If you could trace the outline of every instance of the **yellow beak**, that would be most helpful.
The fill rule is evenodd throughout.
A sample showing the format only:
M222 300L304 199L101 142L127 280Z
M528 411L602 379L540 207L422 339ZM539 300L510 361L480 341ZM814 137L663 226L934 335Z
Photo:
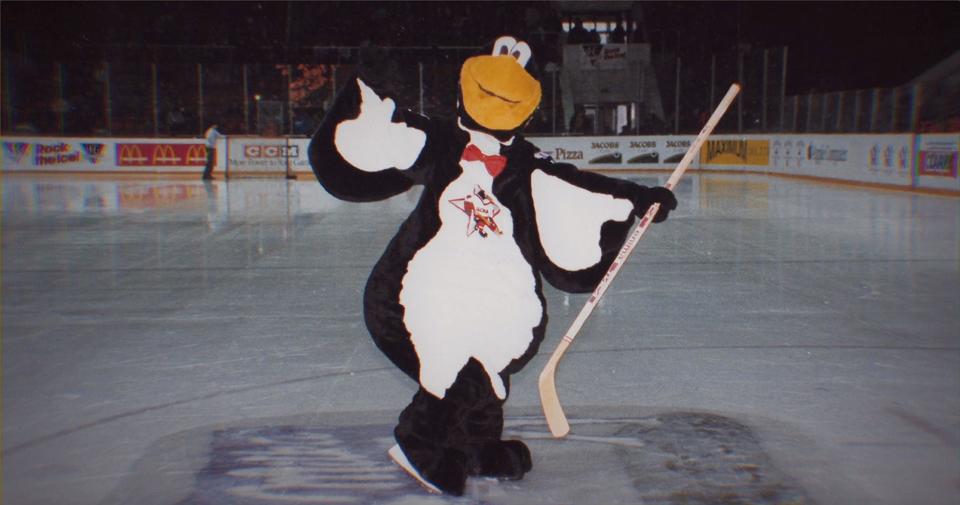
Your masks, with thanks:
M471 118L483 127L494 130L512 130L522 125L530 116L540 103L541 95L540 83L514 58L508 55L485 55L468 58L461 68L460 83L464 107Z

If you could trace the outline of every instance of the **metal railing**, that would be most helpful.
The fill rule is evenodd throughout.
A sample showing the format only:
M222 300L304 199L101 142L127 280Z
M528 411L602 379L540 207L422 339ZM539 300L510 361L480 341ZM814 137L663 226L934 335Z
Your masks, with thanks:
M2 62L2 109L0 129L5 134L128 136L199 136L212 122L220 125L223 132L237 134L309 134L323 116L337 88L355 72L358 63L373 64L381 75L387 76L399 104L429 115L448 116L455 112L460 62L478 48L317 48L312 59L331 63L274 64L254 63L177 63L165 61L68 62L40 63L6 53ZM792 132L847 133L933 131L960 131L960 92L953 81L921 83L895 87L786 96L789 52L786 47L754 49L741 47L725 52L689 58L654 52L651 67L656 74L664 116L644 129L626 133L696 133L731 81L743 84L743 94L716 130L720 133ZM572 111L564 111L563 88L555 83L556 69L536 69L544 85L543 103L526 131L536 134L567 134L565 120Z

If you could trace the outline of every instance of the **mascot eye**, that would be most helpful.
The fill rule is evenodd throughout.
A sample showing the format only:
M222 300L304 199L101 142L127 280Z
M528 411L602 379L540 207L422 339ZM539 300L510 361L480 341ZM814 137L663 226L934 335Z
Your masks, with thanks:
M502 36L498 38L494 44L493 49L492 55L496 56L501 55L506 55L510 54L517 44L517 40L512 37L508 36Z
M513 48L511 54L514 58L516 58L521 65L525 67L530 59L532 52L529 46L524 42L518 42Z

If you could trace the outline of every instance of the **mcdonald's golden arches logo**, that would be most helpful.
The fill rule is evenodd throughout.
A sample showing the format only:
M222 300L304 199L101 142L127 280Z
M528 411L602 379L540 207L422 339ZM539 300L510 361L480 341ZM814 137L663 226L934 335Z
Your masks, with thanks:
M117 143L116 149L117 166L192 166L200 167L205 165L206 149L203 144L155 143ZM149 157L143 153L150 153Z
M140 144L117 144L117 157L116 157L118 166L141 166L146 165L149 160L143 153Z
M190 165L205 165L206 161L206 147L200 144L191 144L187 150L185 160L185 164Z
M153 165L179 165L180 159L176 154L173 147L168 144L157 144L153 151Z

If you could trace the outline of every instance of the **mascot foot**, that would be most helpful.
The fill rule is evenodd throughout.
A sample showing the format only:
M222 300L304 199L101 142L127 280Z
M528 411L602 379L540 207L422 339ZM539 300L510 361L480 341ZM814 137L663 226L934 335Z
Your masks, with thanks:
M524 474L532 470L532 460L530 452L526 445L518 440L505 440L488 442L475 446L473 453L473 464L474 474L489 477L493 477L504 480L518 480L523 478Z
M466 458L461 452L448 449L439 451L438 457L429 464L418 467L410 461L402 448L397 444L387 451L392 460L405 471L417 480L427 490L434 493L443 493L460 496L464 493L467 475L465 469Z
M395 445L388 450L388 454L393 461L405 471L414 478L425 488L430 492L440 494L442 491L423 477L409 461L399 445Z

